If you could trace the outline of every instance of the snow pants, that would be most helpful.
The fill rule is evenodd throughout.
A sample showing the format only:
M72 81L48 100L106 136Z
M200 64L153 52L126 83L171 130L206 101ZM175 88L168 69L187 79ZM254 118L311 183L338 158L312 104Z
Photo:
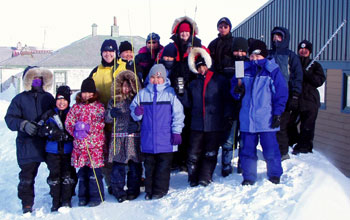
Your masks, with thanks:
M145 186L145 192L152 195L167 195L169 188L170 178L171 166L173 158L173 153L162 153L156 154L144 153L144 157L145 177L146 177L144 182Z
M237 148L238 147L237 142L238 144L238 136L239 124L239 120L234 120L233 123L232 127L230 131L228 131L227 139L223 145L222 146L222 170L231 170L232 172L232 165L231 165L233 157L233 150Z
M97 177L97 180L96 179L94 175L93 169L87 166L83 166L85 167L80 168L78 172L79 186L78 194L79 200L80 201L87 201L85 202L93 201L91 202L101 201L99 190L100 188L102 196L103 200L104 198L104 188L102 178L102 173L101 168L95 168L95 172ZM97 182L98 180L99 187L98 189L98 187Z
M287 154L289 150L289 146L288 131L288 124L290 120L290 112L286 111L282 113L281 118L280 127L280 131L278 131L276 135L279 146L280 154L283 155Z
M241 136L242 144L239 157L240 157L242 169L243 179L255 182L257 179L257 160L258 160L256 147L257 147L260 136L260 143L262 147L263 151L263 155L265 159L267 166L267 174L268 178L275 177L279 177L282 175L283 171L281 164L281 156L276 138L276 132L263 132L257 133L241 132Z
M313 143L316 121L318 113L318 107L304 111L293 112L291 116L290 123L288 124L288 128L289 144L292 145L296 143L298 143L297 144L294 149L303 153L312 152L313 148ZM298 132L298 127L297 127L300 122L300 132ZM300 120L298 120L298 117L300 117Z
M40 162L32 162L30 163L24 164L20 164L19 166L21 170L19 174L18 194L18 198L22 200L22 206L33 206L34 202L34 196L35 196L34 192L34 188L35 178L37 174L39 166L40 166Z
M53 206L58 207L60 203L69 203L71 200L76 184L76 173L75 169L71 165L71 154L56 154L48 153L46 159L47 166L50 172L47 181L50 187L50 194L53 199Z
M142 172L142 163L137 163L133 161L129 160L128 164L113 162L113 166L111 176L111 184L113 192L113 194L116 198L120 198L124 196L131 195L139 195L140 191L141 180ZM128 169L127 176L127 191L124 190L126 174L126 169Z
M192 182L205 181L212 181L212 175L215 169L217 161L217 156L219 147L222 142L222 132L209 132L195 131L191 131L191 139L190 143L191 143L188 153L187 167L188 169L188 181Z

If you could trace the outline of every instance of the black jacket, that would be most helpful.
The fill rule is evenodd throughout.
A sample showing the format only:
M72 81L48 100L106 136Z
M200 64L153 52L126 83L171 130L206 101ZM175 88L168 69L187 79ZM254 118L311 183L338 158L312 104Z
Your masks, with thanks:
M198 74L196 79L195 79L190 83L189 87L184 96L183 102L186 107L191 108L191 114L192 118L191 123L191 128L192 130L208 132L217 131L224 131L225 129L227 120L226 119L230 117L232 113L231 105L228 104L230 95L229 90L229 81L219 74L211 72L209 69L206 75L206 79L211 74L213 75L207 84L204 92L205 79L203 76ZM204 93L204 99L202 98Z
M232 35L230 33L224 36L220 36L220 35L209 44L208 48L210 51L210 55L213 61L213 66L215 71L221 74L223 74L225 68L230 66L231 61L233 58L233 51L232 47L233 39Z
M299 102L300 110L303 111L313 109L317 110L320 106L320 98L319 91L316 89L319 87L325 82L326 78L322 67L318 62L314 62L311 66L308 71L306 71L306 67L308 66L311 61L311 59L310 58L300 57L300 58L304 73L303 77L302 92L300 99L300 104Z
M21 128L21 123L25 120L32 122L39 122L42 114L48 110L55 107L53 106L55 105L53 96L49 93L42 90L38 92L32 90L28 91L24 91L13 98L8 108L7 112L5 116L5 121L9 129L13 131L17 131L16 145L17 151L17 158L18 164L24 164L34 162L40 162L44 161L45 147L45 139L38 136L31 136L24 132L23 128Z

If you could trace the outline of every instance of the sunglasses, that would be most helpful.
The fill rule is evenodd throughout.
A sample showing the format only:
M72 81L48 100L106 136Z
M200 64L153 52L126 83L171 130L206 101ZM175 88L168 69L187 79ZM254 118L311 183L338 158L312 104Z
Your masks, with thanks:
M226 29L230 27L227 25L219 25L219 29Z
M148 41L147 44L152 44L150 43L155 44L158 42L154 41Z

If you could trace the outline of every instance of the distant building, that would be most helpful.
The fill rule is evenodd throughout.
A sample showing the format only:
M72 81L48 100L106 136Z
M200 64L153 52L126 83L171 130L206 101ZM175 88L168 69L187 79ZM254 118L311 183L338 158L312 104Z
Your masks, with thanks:
M49 92L55 93L56 88L62 85L69 85L72 90L79 90L82 82L90 73L93 68L101 63L101 58L100 49L102 44L105 39L113 39L117 41L118 45L123 41L131 41L131 36L119 36L119 28L114 19L114 23L111 27L111 35L97 35L97 24L92 24L92 34L70 44L62 48L48 54L34 53L27 52L24 54L20 54L7 60L0 62L0 75L2 79L1 83L4 88L9 86L12 82L21 87L22 85L13 78L21 80L21 76L25 67L29 65L35 65L49 69L54 75L53 89ZM132 39L134 46L135 55L140 48L144 46L146 39L138 36L133 36ZM16 54L19 52L13 52Z
M316 125L316 130L314 144L314 148L325 154L330 161L343 172L346 176L350 177L350 44L349 40L350 32L350 5L348 0L271 0L233 29L232 33L234 37L242 36L248 38L257 38L264 41L270 48L271 42L271 30L276 26L286 27L290 31L291 35L290 49L297 52L297 46L300 41L305 39L311 41L314 47L314 51L311 55L315 56L342 22L346 20L347 22L339 32L321 55L318 62L323 66L327 79L324 85L320 90L322 106L319 113Z

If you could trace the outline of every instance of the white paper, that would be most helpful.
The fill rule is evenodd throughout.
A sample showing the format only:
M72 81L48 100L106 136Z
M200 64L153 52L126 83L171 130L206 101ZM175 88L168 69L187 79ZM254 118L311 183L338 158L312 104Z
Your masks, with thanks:
M235 61L235 74L236 78L243 78L244 76L244 61Z

